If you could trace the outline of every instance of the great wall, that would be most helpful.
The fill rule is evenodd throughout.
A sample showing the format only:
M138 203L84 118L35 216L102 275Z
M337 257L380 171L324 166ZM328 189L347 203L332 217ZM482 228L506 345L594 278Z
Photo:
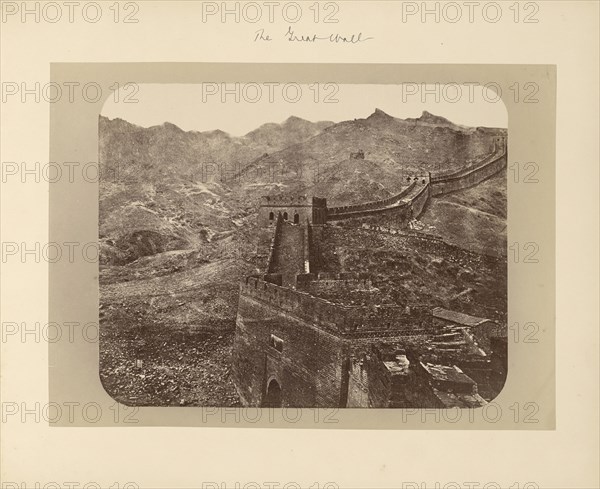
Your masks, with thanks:
M235 385L243 404L253 406L333 407L478 407L494 398L501 389L506 375L506 327L493 321L439 308L432 309L419 304L384 305L372 301L372 283L369 274L323 273L323 233L327 226L347 219L358 223L364 229L374 230L394 234L405 234L407 223L422 213L430 198L477 185L506 167L506 136L497 136L492 140L493 152L474 165L448 174L424 174L407 176L407 186L395 195L382 200L328 209L326 199L306 196L269 196L262 198L259 210L259 255L265 259L264 274L246 277L241 284L233 354L233 373ZM427 242L427 246L446 246L441 239L412 233L414 239ZM347 303L344 299L350 292L370 298L365 304Z
M494 152L475 164L451 173L447 173L416 175L407 176L407 187L397 194L386 199L361 204L338 207L327 208L327 221L391 214L404 220L419 217L430 197L461 190L477 185L506 167L505 137L495 137L494 142Z

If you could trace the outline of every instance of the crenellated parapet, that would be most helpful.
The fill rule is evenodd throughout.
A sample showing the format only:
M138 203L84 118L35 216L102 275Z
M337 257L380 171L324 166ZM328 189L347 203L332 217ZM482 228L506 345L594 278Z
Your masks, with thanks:
M278 215L281 214L284 221L303 225L307 222L313 224L324 224L326 221L326 212L327 204L325 198L311 197L304 195L275 194L261 197L258 218L258 225L263 228L274 225Z
M321 272L319 273L309 273L297 275L296 280L297 288L319 297L332 294L344 296L351 292L362 291L369 291L373 289L371 274L363 273L331 273Z
M497 173L506 167L506 142L505 138L500 138L496 143L496 151L479 162L472 166L448 173L444 173L432 175L431 182L431 192L433 196L468 188L478 184Z
M401 200L408 194L418 185L418 181L414 181L399 193L395 195L385 199L358 204L327 208L328 220L333 220L347 218L344 216L350 216L355 213L361 213L367 211L374 211L386 209L401 204Z
M434 174L430 172L419 174L408 175L404 177L406 186L401 192L388 198L375 201L352 205L333 207L327 209L327 221L334 221L361 218L380 215L397 214L399 223L406 222L419 216L427 204L429 197L470 187L490 177L506 166L506 150L507 138L503 134L493 138L494 152L472 166L448 173L440 173Z
M399 193L395 195L385 199L360 204L328 208L327 213L327 217L328 221L336 221L348 219L353 219L384 214L396 214L399 222L406 222L411 219L417 217L422 211L429 197L429 190L431 179L431 173L411 175L406 177L407 186Z
M289 315L325 330L339 334L343 333L346 316L345 311L337 305L324 299L314 297L305 292L267 282L258 277L248 277L240 283L240 298L250 298L272 307L283 314Z
M368 336L374 332L382 336L398 334L402 331L419 332L425 331L430 323L431 312L428 307L418 305L410 306L352 306L337 304L326 299L313 296L304 291L277 285L277 277L269 277L274 282L268 282L259 277L250 276L240 283L240 295L244 298L250 298L272 307L284 314L295 317L308 325L343 336L357 337Z

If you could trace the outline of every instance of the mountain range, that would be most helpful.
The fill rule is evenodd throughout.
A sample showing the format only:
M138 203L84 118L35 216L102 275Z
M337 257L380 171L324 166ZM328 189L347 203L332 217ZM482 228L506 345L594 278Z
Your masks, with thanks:
M506 129L462 126L426 111L418 118L399 119L377 109L368 117L334 123L328 121L312 122L293 116L281 123L264 124L242 137L234 137L220 130L201 132L183 130L171 123L145 128L120 119L109 119L101 116L99 121L100 211L101 262L105 264L124 264L143 256L171 250L212 247L222 238L253 224L258 199L261 195L280 192L311 194L326 197L330 205L343 205L388 197L401 190L406 173L450 171L469 165L493 151L490 135L498 133L506 133ZM500 220L504 217L502 209L493 209L488 205L485 212ZM363 157L351 155L360 151Z

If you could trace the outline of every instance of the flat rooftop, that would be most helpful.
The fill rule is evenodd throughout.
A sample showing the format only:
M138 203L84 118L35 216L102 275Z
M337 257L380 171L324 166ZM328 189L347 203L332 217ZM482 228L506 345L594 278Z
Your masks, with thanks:
M444 392L433 389L436 396L446 408L474 408L482 406L488 403L478 394L459 394L448 392Z
M396 355L394 360L386 361L383 362L387 370L392 374L396 374L405 375L409 373L410 362L404 354Z
M427 363L421 363L424 369L429 373L433 380L437 381L468 384L474 385L475 383L470 377L463 373L461 369L456 366L450 366Z
M448 310L440 307L437 307L433 309L432 313L434 317L459 324L467 326L477 326L483 323L491 321L488 319L472 316L462 313Z

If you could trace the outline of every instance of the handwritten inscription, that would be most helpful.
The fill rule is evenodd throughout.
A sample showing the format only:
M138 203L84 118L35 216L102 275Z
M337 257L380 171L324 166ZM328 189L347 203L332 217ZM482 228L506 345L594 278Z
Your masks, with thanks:
M362 32L343 35L339 33L333 33L322 36L315 34L298 34L290 26L282 38L289 42L306 43L328 42L338 44L356 44L374 39L373 37L365 37ZM260 29L255 32L254 42L263 41L274 41L273 37L263 29Z
M272 41L272 39L269 34L265 34L265 29L261 29L257 31L256 30L254 41Z

